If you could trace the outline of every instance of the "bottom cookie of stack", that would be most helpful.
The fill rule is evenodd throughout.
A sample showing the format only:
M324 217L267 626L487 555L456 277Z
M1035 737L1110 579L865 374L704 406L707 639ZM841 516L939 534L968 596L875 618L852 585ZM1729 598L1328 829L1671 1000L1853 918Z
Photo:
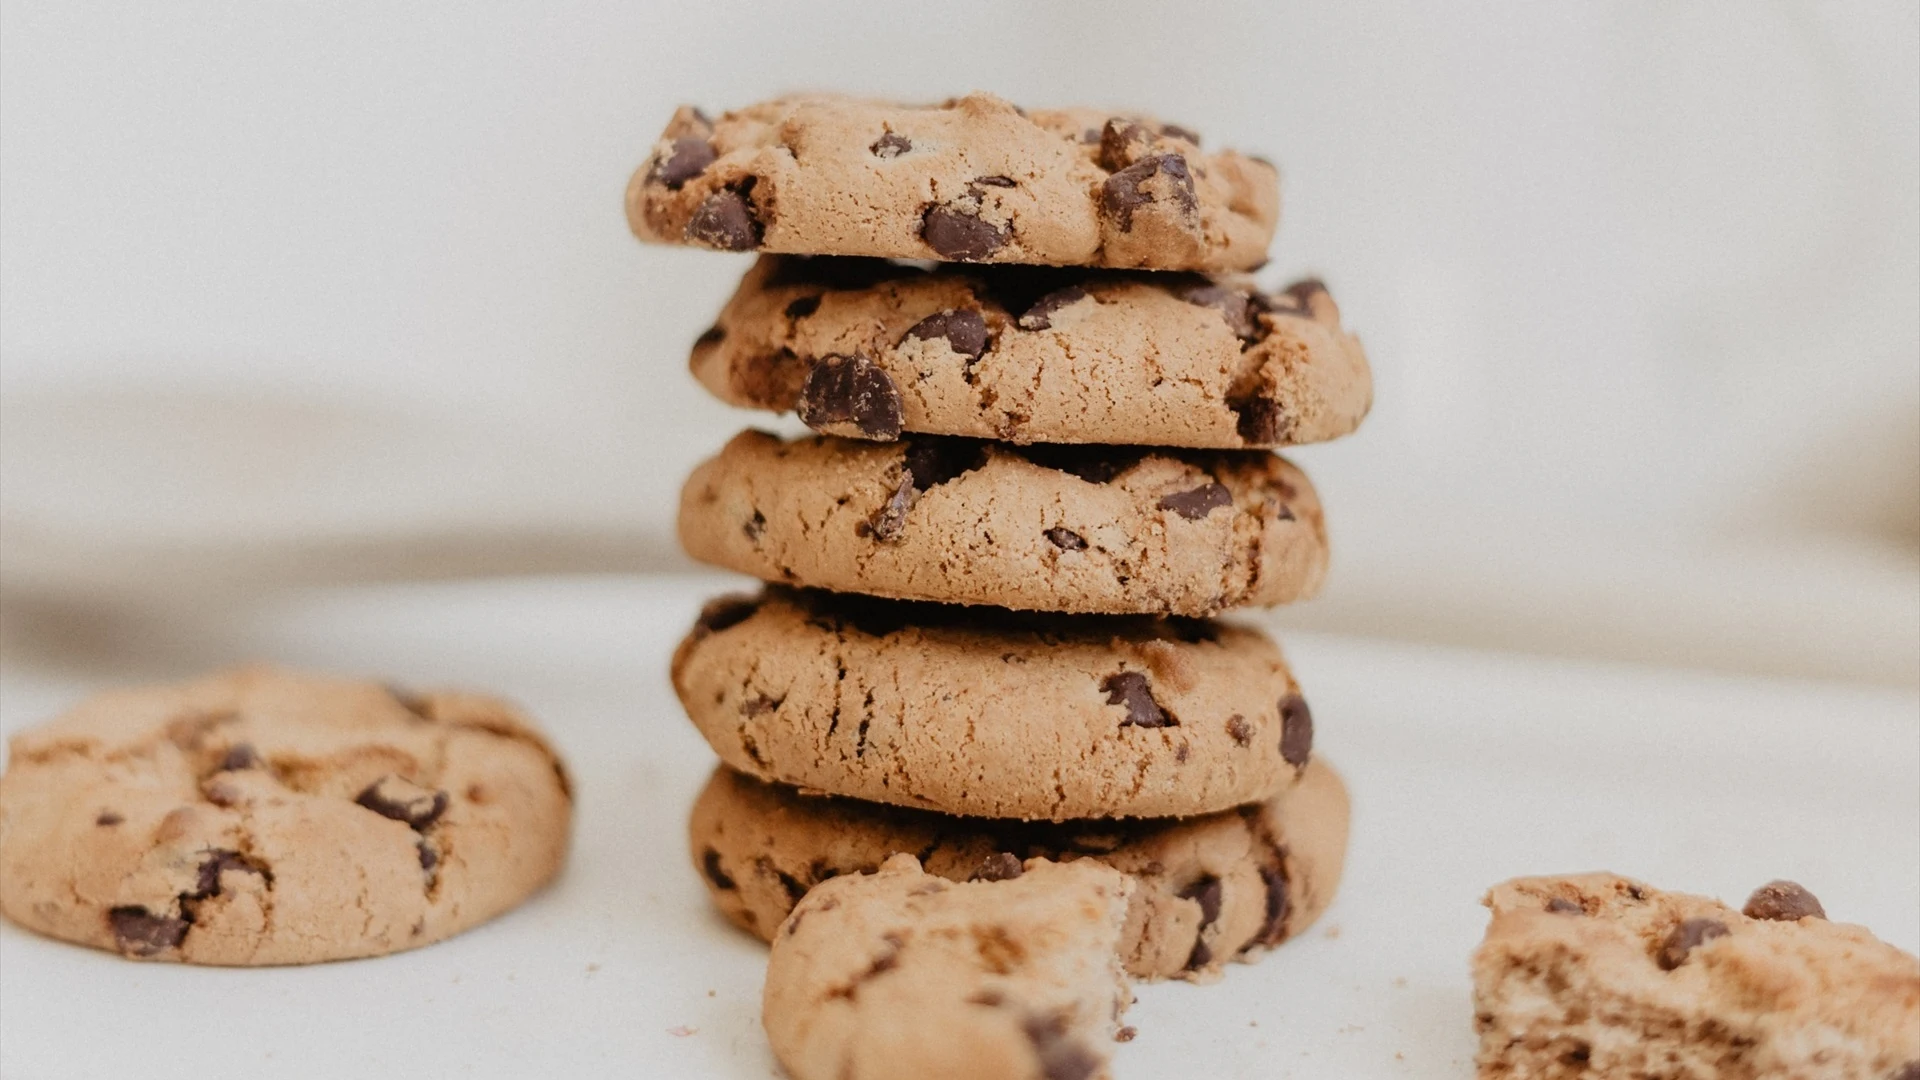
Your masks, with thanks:
M690 824L690 852L716 905L733 922L768 941L810 888L835 876L874 872L896 852L915 855L928 873L954 882L1016 874L1022 860L1038 857L1062 862L1093 859L1135 879L1119 953L1128 973L1136 978L1211 981L1229 959L1250 960L1308 928L1329 905L1342 875L1350 810L1345 785L1329 765L1315 760L1292 788L1265 802L1185 819L1089 820L1050 823L961 817L803 793L718 767L696 802Z

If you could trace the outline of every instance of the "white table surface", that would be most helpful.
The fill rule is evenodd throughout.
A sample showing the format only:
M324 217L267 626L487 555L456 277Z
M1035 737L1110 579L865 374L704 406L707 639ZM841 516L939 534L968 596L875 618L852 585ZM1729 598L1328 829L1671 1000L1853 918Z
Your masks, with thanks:
M48 717L96 686L253 658L390 676L412 684L465 683L513 696L540 716L572 764L579 791L576 843L563 880L520 910L457 939L401 956L296 969L216 970L136 963L0 927L0 1071L9 1080L134 1076L768 1077L778 1074L757 1022L765 949L714 915L682 849L685 813L713 758L678 710L666 678L667 656L704 597L731 584L707 578L576 578L384 587L298 595L243 612L187 613L130 624L15 610L0 680L0 729L10 732ZM1806 882L1836 918L1864 923L1906 950L1920 945L1920 699L1906 691L1756 680L1504 656L1302 634L1285 642L1317 716L1317 749L1344 771L1354 793L1354 843L1342 892L1319 926L1256 966L1235 966L1214 986L1144 985L1128 1017L1140 1036L1116 1051L1116 1077L1464 1077L1472 1074L1467 958L1484 925L1477 899L1487 885L1514 874L1605 868L1736 901L1773 876Z

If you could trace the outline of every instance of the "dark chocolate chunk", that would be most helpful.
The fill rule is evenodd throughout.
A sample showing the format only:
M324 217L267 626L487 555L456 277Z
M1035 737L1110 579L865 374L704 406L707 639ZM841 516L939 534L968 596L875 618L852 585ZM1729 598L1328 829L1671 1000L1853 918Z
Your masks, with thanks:
M1285 923L1291 909L1289 888L1283 861L1274 865L1261 867L1260 872L1266 891L1263 924L1253 943L1265 945L1276 945L1285 940Z
M448 807L449 797L445 791L433 791L417 786L393 773L374 781L355 798L357 804L384 817L405 823L417 831L427 829L442 816Z
M198 868L195 891L184 895L186 899L202 899L220 894L220 874L230 870L251 873L271 880L264 865L253 859L236 851L224 849L213 849L205 852L205 857Z
M1197 206L1192 180L1184 158L1176 154L1163 154L1144 158L1107 178L1102 187L1102 207L1124 233L1131 231L1134 211L1141 206L1155 202L1156 198L1144 185L1157 174L1165 174L1172 189L1172 201L1182 214L1191 214Z
M440 863L440 856L436 847L431 844L425 836L416 839L416 845L419 864L423 872L427 874L430 880L436 876L437 868Z
M141 906L120 906L108 910L108 920L118 947L123 953L136 956L151 956L180 945L192 925L188 919L156 914Z
M1010 852L1000 852L987 858L969 876L968 881L1003 881L1020 877L1024 871L1022 860Z
M721 862L721 856L717 850L710 847L704 850L702 857L702 870L710 882L717 888L723 890L732 890L738 887L733 878L724 872Z
M1017 187L1017 181L1010 177L1002 175L977 176L969 183L973 186L988 186L1004 188L1010 188Z
M1305 699L1297 693L1290 693L1282 699L1279 706L1282 728L1280 749L1284 760L1298 767L1304 767L1309 760L1313 741L1313 721L1311 712Z
M915 501L914 476L911 468L903 468L901 476L895 489L884 504L875 511L866 521L860 523L855 530L860 534L881 542L887 542L899 536L904 528L907 514Z
M235 771L259 768L265 764L251 743L237 743L229 748L223 756L219 765L218 771Z
M1808 917L1827 919L1823 907L1813 894L1798 883L1785 880L1775 880L1755 889L1742 911L1748 918L1782 921L1795 921Z
M749 183L738 189L726 188L716 191L707 197L691 216L685 229L686 238L700 244L726 251L746 251L759 247L763 233L763 228L748 197Z
M726 630L749 618L759 607L759 599L751 595L736 593L721 596L709 601L703 606L693 631L694 636L701 637Z
M1259 335L1258 323L1254 316L1255 308L1248 291L1229 288L1215 284L1207 284L1187 289L1181 295L1182 299L1197 306L1214 308L1220 312L1224 320L1237 336L1246 341L1256 340Z
M1039 298L1035 303L1019 316L1016 322L1021 329L1031 331L1045 330L1051 328L1051 316L1060 310L1088 296L1087 292L1079 286L1070 286L1049 293Z
M756 508L751 516L742 526L742 530L748 539L757 541L762 534L766 523L765 515Z
M1236 428L1242 440L1251 445L1262 446L1278 445L1284 442L1290 422L1273 399L1255 395L1244 398L1230 399L1229 406L1237 415Z
M1181 898L1197 901L1201 911L1201 921L1197 929L1195 943L1186 965L1187 970L1195 970L1206 965L1212 958L1211 950L1204 941L1205 932L1218 920L1222 905L1223 887L1220 878L1209 875L1199 879L1182 889L1178 894Z
M963 203L949 203L928 207L923 216L921 234L924 241L943 259L958 261L975 261L987 258L1006 244L1011 237L1010 229L990 223L979 216L978 210Z
M800 419L815 430L851 422L865 437L890 441L900 436L903 420L903 409L900 394L892 378L871 360L858 354L851 356L826 356L812 366L802 387L796 410Z
M940 312L923 319L908 330L905 337L927 340L944 338L955 353L977 360L987 348L989 341L988 328L980 312L970 309L961 309Z
M912 144L908 138L893 132L887 132L870 145L870 152L877 158L892 159L912 150Z
M1111 118L1104 126L1099 137L1100 148L1097 160L1101 167L1111 172L1118 172L1135 163L1139 153L1145 150L1151 142L1148 132L1136 122L1123 118Z
M1045 530L1044 535L1053 545L1062 550L1073 551L1084 550L1087 546L1086 541L1079 534L1067 529L1058 527Z
M903 461L911 476L911 484L916 493L923 492L946 483L986 464L986 445L983 441L960 437L922 436L910 440Z
M1584 909L1579 903L1563 898L1556 897L1549 900L1545 906L1546 912L1557 913L1584 914Z
M799 297L789 303L783 311L787 319L796 320L812 315L820 307L822 297L815 295Z
M1215 509L1231 506L1233 501L1231 493L1224 485L1210 481L1198 487L1164 496L1155 505L1160 509L1173 511L1188 520L1199 520L1205 518Z
M1729 934L1728 926L1718 920L1703 917L1687 919L1676 925L1663 941L1656 958L1661 969L1671 971L1685 963L1692 950L1706 942Z
M105 827L117 826L125 821L124 816L114 811L109 810L100 812L96 818L96 826Z
M657 164L653 178L671 190L678 190L687 181L701 174L717 158L714 149L706 139L688 137L676 139L666 157Z
M1177 726L1178 721L1154 699L1148 678L1140 672L1123 671L1107 677L1099 688L1108 694L1107 704L1124 704L1128 714L1120 726L1137 726L1147 728Z
M1244 747L1250 745L1254 734L1254 730L1251 724L1240 714L1234 714L1226 721L1226 730L1237 746Z

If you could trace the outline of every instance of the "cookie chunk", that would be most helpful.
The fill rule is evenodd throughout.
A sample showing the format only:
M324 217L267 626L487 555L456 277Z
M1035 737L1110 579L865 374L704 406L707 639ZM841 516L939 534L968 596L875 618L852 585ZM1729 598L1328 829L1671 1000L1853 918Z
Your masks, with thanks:
M691 857L719 910L748 931L768 940L806 890L831 877L874 871L894 853L916 853L927 873L953 881L993 879L1034 858L1097 861L1131 876L1135 883L1119 953L1130 976L1211 981L1228 960L1252 960L1308 928L1330 903L1341 876L1348 828L1348 796L1336 772L1316 759L1291 790L1269 801L1201 817L1120 822L1093 820L1048 824L964 818L837 798L801 795L792 788L757 781L723 765L717 768L694 806L689 828Z
M1355 430L1371 404L1371 374L1359 342L1341 328L1339 309L1321 284L1307 280L1271 295L1242 278L1030 267L941 267L930 270L883 260L768 255L758 262L692 354L691 371L712 393L731 404L797 414L817 430L846 437L891 440L904 431L992 438L1019 443L1105 443L1210 448L1270 447L1331 440Z
M1787 881L1762 886L1741 913L1708 898L1667 893L1609 874L1518 879L1493 888L1484 901L1494 914L1473 964L1479 1073L1484 1078L1666 1077L1675 1080L1727 1080L1764 1077L1785 1080L1904 1080L1920 1074L1920 961L1878 940L1862 927L1829 922L1810 892Z
M758 778L858 799L981 817L1062 820L1093 817L1157 817L1205 814L1271 798L1295 782L1310 757L1313 718L1278 649L1266 635L1252 628L1200 620L1061 616L890 601L772 587L759 597L726 597L711 603L673 658L672 679L685 710L725 763Z
M992 95L976 93L929 108L829 96L789 96L710 118L695 108L681 107L628 187L625 204L631 229L643 240L730 250L964 261L1182 270L1249 269L1263 262L1279 216L1278 175L1272 164L1231 151L1203 153L1196 133L1148 118L1088 109L1022 110Z
M806 895L774 937L763 998L763 1021L773 1050L793 1080L886 1080L910 1075L925 1080L1085 1080L1103 1075L1119 1015L1132 1000L1116 954L1127 912L1130 878L1089 860L1063 865L1038 860L1009 866L1001 877L957 884L922 872L910 854L889 859L876 873L842 876Z
M103 693L43 727L16 735L0 790L0 911L37 932L139 958L219 965L295 964L390 953L449 937L515 906L557 874L566 854L572 805L565 773L548 744L514 709L492 699L461 693L408 694L382 685L249 668L182 684Z
M1059 612L1211 615L1237 606L1280 604L1312 596L1322 584L1328 555L1322 509L1308 479L1288 462L1266 452L1173 450L1106 446L1018 446L935 435L881 443L817 436L789 441L748 430L695 470L683 489L678 519L681 544L693 558L771 581L889 597Z

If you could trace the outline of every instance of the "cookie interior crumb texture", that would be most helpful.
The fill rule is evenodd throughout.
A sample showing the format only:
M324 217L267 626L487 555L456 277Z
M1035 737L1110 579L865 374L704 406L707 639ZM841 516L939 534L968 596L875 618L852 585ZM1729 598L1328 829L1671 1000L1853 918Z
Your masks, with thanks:
M467 693L410 693L379 684L254 667L173 685L115 691L94 697L47 725L14 736L0 790L0 911L38 933L146 959L218 965L294 964L384 954L441 940L512 908L556 875L566 857L572 801L564 768L539 732L511 706Z
M1518 879L1495 887L1484 900L1493 915L1473 965L1479 1075L1501 1080L1655 1076L1684 1080L1775 1078L1789 1080L1908 1080L1920 1072L1920 961L1876 939L1863 927L1827 921L1810 892L1788 882L1773 882L1757 891L1743 914L1711 899L1667 892L1609 874Z
M763 1003L763 1020L773 1049L793 1080L887 1080L907 1076L935 1080L993 1077L1011 1080L1080 1080L1103 1074L1120 1016L1132 999L1117 956L1133 882L1125 875L1089 860L1060 865L1039 859L1012 865L993 877L959 883L923 873L912 855L891 857L876 873L837 877L808 892L774 936Z

